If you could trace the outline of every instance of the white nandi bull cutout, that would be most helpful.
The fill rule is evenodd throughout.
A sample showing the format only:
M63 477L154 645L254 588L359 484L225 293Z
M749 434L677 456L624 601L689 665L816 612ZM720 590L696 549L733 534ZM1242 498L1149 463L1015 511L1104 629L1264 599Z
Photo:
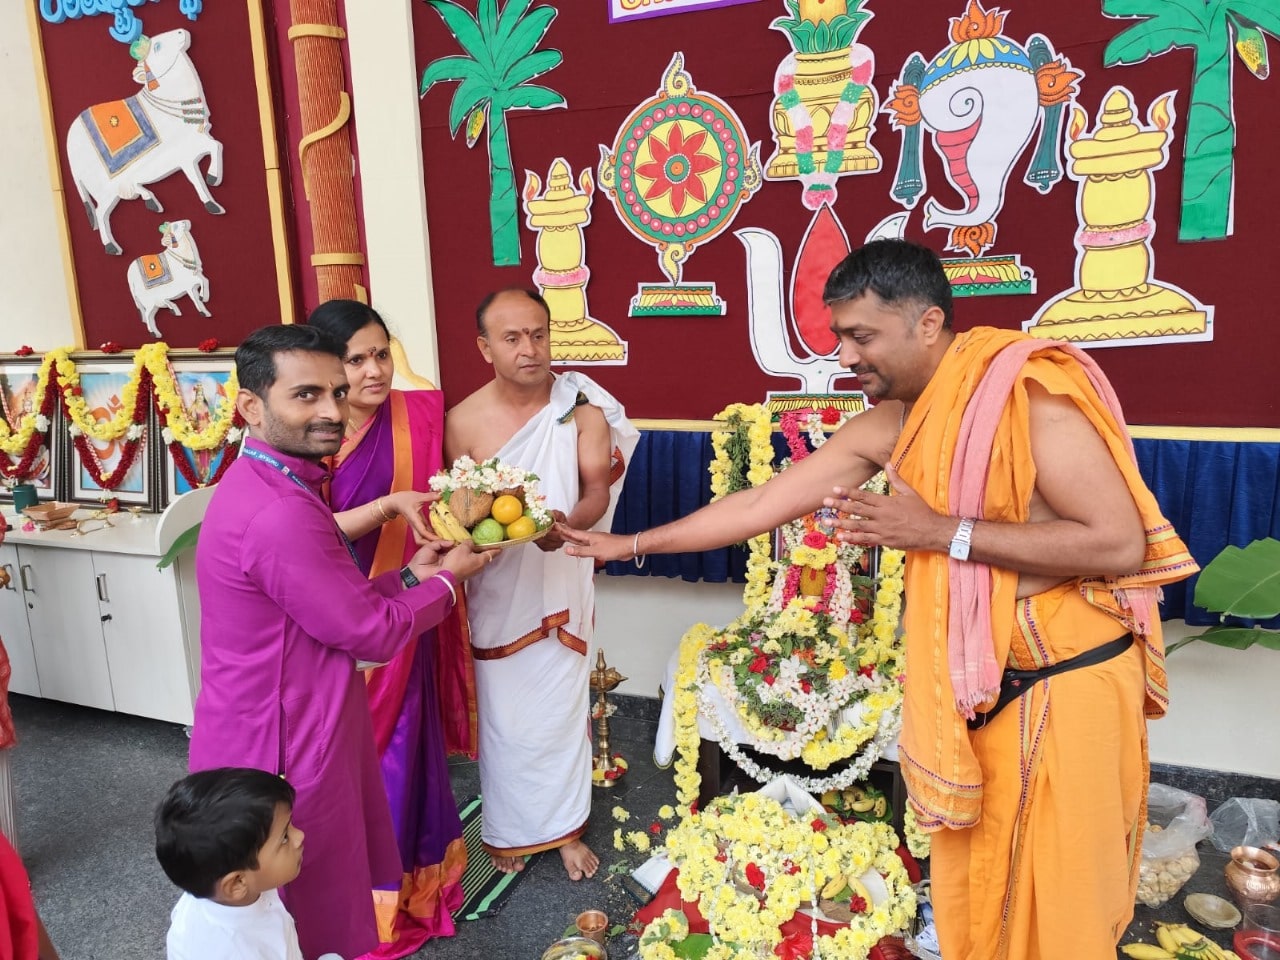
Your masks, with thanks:
M222 214L225 210L213 199L199 167L199 160L209 157L207 182L215 186L221 182L223 170L223 145L211 136L210 116L200 79L187 53L191 40L190 32L179 28L150 38L142 37L130 45L130 53L138 62L132 78L143 86L138 94L126 99L97 104L85 109L70 126L65 144L73 180L93 227L98 230L106 252L115 256L122 253L110 230L110 214L120 200L142 197L149 211L162 212L162 206L146 185L164 179L180 169L192 184L209 213Z
M207 317L212 317L205 305L209 298L209 281L203 272L199 253L190 231L190 220L163 223L160 228L164 249L158 254L142 256L130 263L127 272L128 285L142 321L152 335L158 338L162 335L154 322L158 308L167 307L174 315L182 315L174 300L184 295L190 297L198 312Z

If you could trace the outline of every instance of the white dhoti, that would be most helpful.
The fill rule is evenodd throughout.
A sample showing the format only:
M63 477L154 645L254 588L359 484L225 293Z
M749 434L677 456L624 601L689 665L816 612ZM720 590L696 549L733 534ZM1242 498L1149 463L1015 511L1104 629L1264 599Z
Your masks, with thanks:
M585 832L590 809L591 775L589 652L593 636L594 606L593 561L527 546L508 550L467 584L471 639L475 658L481 787L484 802L483 839L487 851L504 856L520 856L565 845ZM639 438L617 401L584 375L573 372L557 376L548 406L539 412L496 454L499 459L537 474L548 508L570 513L579 500L578 431L572 415L580 394L606 415L616 456L628 461ZM595 528L608 530L623 478L618 474L611 487L610 507Z

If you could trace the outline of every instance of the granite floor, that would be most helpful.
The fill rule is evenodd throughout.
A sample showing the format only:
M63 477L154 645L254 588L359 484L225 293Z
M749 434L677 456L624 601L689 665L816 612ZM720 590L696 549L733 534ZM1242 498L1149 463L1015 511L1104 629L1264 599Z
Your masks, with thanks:
M19 736L12 767L18 801L18 843L29 872L38 909L63 960L161 960L169 912L178 895L153 858L152 809L169 785L185 773L187 738L180 726L14 695L11 704ZM610 871L629 859L612 849L612 806L623 805L633 816L627 827L642 829L653 821L660 806L673 802L674 790L669 772L656 770L652 762L652 724L618 723L612 747L632 764L626 778L611 791L598 790L587 840L603 862L594 880L570 882L556 853L538 857L497 916L459 924L455 938L430 942L414 957L438 960L537 960L584 909L603 909L614 922L625 924L636 907ZM452 764L451 781L456 797L463 799L480 792L475 763ZM634 955L635 937L619 935L609 945L614 960ZM643 858L632 852L628 862L635 867Z
M13 777L17 788L19 847L30 873L38 907L64 960L161 960L168 912L177 894L154 860L151 809L170 783L184 774L187 740L181 726L16 696L10 698L20 740L13 756ZM603 909L614 923L626 923L635 907L610 868L623 871L643 859L639 854L622 855L612 850L612 806L621 805L633 816L627 829L645 829L674 795L670 772L656 769L651 760L653 724L648 716L634 719L615 718L613 747L632 763L628 775L613 791L598 791L587 841L601 856L602 866L594 880L571 883L555 853L539 857L496 918L459 923L457 937L428 943L415 957L442 960L537 960L585 908ZM1189 922L1181 904L1187 892L1202 891L1226 895L1223 873L1226 858L1206 842L1200 845L1201 867L1186 887L1164 906L1155 910L1140 906L1125 939L1154 942L1153 921ZM462 800L480 791L474 763L455 763L450 770L455 796ZM618 960L635 956L635 937L621 933L610 942L610 956ZM1230 946L1230 930L1214 936L1223 946Z

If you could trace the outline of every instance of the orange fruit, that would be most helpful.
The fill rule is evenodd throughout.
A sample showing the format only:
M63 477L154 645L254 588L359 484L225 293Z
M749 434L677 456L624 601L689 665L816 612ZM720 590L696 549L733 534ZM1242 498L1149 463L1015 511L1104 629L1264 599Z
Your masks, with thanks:
M510 524L523 514L523 505L519 499L512 495L502 495L495 500L491 509L491 515L497 522L505 526Z
M535 522L532 518L522 515L507 525L507 539L518 539L532 535L537 532L537 527Z

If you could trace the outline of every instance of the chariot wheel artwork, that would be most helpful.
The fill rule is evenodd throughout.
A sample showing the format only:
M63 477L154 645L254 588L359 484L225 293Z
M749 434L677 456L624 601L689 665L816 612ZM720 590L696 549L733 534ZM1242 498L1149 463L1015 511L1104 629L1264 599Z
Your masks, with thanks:
M619 130L612 148L601 147L600 181L624 226L637 237L655 248L671 285L642 285L632 304L631 314L722 314L724 309L711 284L681 284L682 264L696 246L722 233L762 183L758 144L750 144L740 119L722 100L694 89L688 75L681 68L682 54L676 53L664 76L663 87L656 95L640 104Z

